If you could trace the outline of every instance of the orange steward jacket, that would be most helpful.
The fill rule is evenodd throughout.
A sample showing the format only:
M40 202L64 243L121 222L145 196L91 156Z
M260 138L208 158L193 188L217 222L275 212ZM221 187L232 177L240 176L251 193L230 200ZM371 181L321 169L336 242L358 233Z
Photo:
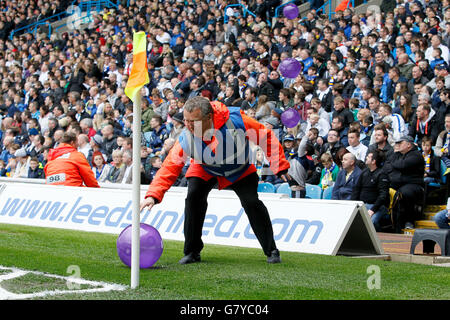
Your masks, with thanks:
M289 162L285 159L283 148L272 130L266 129L263 124L247 116L241 110L241 114L246 131L250 130L253 134L247 134L246 138L262 148L270 164L271 171L276 174L281 171L286 170L290 167ZM178 140L177 140L163 163L162 167L158 170L147 191L145 198L151 197L155 199L157 203L161 202L165 193L174 183L180 174L188 158L184 152ZM213 124L214 128L221 128L227 121L230 113L227 107L221 102L213 101L211 104L213 108ZM198 177L206 181L210 180L214 176L204 170L201 164L191 159L190 165L186 173L186 177ZM227 188L232 182L221 176L217 176L219 189ZM238 181L243 178L256 171L256 167L252 164L248 168L237 180ZM214 144L215 139L209 143Z
M77 186L99 187L98 183L88 162L84 155L75 148L69 144L61 143L59 146L49 151L48 161L44 168L46 179L46 184L54 185Z

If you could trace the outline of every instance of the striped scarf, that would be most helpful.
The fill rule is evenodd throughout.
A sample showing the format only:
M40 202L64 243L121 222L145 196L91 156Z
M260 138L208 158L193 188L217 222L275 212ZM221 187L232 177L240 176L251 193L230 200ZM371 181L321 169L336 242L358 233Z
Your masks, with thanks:
M427 154L424 152L422 152L423 157L425 162L425 172L429 173L430 171L431 156L430 152L429 154Z

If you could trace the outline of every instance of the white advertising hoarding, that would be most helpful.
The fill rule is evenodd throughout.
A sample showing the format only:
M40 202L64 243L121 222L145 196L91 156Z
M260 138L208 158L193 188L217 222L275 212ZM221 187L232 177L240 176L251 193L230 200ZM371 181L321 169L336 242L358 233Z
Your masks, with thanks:
M100 188L84 188L15 183L3 184L0 196L0 223L6 223L118 234L132 222L132 201L131 190ZM259 194L268 209L272 222L276 244L281 251L288 251L331 255L342 254L382 254L381 245L365 208L361 202L284 198L278 194ZM213 190L208 199L208 209L205 219L202 239L205 243L260 248L239 200L232 191L223 191ZM155 206L151 211L145 210L141 213L141 222L154 226L165 240L184 240L183 229L186 188L174 188L167 192L162 203ZM146 195L142 189L141 199Z

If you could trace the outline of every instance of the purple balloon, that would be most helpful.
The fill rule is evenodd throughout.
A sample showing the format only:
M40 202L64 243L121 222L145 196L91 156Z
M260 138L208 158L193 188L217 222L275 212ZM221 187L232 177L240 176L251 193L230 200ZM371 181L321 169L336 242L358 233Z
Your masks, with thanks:
M284 6L283 11L284 16L288 19L290 20L295 19L297 18L299 14L299 10L297 6L295 4L291 3Z
M163 241L157 229L145 223L140 223L140 268L148 268L154 265L158 260L162 254L163 250ZM121 232L117 240L117 250L119 257L124 264L131 267L131 256L132 248L131 250L132 234L132 225L129 225Z
M297 77L301 70L301 66L300 62L293 58L286 58L280 63L279 68L280 71L283 76L283 77L288 78L293 78L293 79Z
M289 108L281 114L281 120L284 125L288 128L290 128L294 127L299 123L300 119L300 115L297 110L293 109L294 108Z

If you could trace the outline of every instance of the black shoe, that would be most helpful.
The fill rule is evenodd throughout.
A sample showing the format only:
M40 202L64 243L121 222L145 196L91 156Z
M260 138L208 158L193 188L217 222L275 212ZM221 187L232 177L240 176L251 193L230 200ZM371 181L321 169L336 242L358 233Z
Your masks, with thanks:
M272 251L270 256L268 256L267 261L267 263L271 263L272 264L277 263L281 263L281 260L279 250L276 249Z
M181 259L179 260L179 264L187 264L191 263L200 262L201 260L200 254L198 253L190 253L186 255Z

